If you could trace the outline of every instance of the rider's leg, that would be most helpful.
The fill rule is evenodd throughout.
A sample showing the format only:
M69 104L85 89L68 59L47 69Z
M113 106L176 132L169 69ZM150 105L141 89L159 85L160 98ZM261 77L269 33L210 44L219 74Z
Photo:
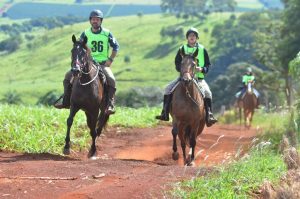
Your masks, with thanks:
M172 93L174 89L174 87L178 84L179 80L179 78L178 78L169 83L170 84L166 87L165 91L163 103L163 108L161 114L161 115L154 117L157 119L165 121L169 121L169 115L170 109L172 98Z
M116 85L115 78L110 68L111 67L104 67L104 74L106 75L108 87L108 102L106 112L108 114L113 114L115 113L115 109L114 105L115 103L115 99Z
M169 118L170 106L172 98L172 94L166 94L164 95L163 104L163 108L161 113L162 114L155 117L155 118L161 120L165 121L169 121Z
M205 94L204 102L206 114L206 123L207 127L209 127L213 125L213 124L217 122L217 120L218 119L214 118L212 111L212 94L208 85L204 79L200 79L198 83L200 87L204 88Z
M54 107L60 109L65 108L69 108L70 106L70 102L72 87L71 81L72 77L72 73L73 72L69 71L65 74L65 77L63 81L64 91L63 98L62 102L57 102L59 103L54 104Z
M257 99L257 101L256 108L259 109L260 101L260 95L258 91L254 88L253 91Z

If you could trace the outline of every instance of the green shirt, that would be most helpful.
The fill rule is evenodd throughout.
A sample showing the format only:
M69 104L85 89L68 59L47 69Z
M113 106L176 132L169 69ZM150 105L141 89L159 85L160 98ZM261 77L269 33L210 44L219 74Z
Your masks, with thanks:
M254 81L255 79L256 78L252 75L244 75L242 79L242 82L246 85L247 85L249 81Z
M109 34L109 30L102 28L102 30L100 33L96 34L91 31L91 28L89 28L85 30L85 35L86 35L88 39L87 41L87 45L91 50L91 55L95 61L99 62L106 61L108 58L109 44L108 39Z
M197 55L198 62L198 66L202 68L204 67L204 61L205 63L204 56L204 47L198 43L195 47L189 47L187 44L183 45L184 50L185 54L193 54L197 49L198 47L198 57ZM204 77L204 73L202 72L196 72L195 76L198 78L203 79Z

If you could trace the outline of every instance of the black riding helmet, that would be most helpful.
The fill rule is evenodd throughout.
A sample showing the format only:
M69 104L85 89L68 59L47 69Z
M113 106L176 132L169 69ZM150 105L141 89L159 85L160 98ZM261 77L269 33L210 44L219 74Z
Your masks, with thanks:
M95 17L103 19L103 15L102 11L98 10L93 10L90 14L89 19L91 20L92 17Z
M191 27L186 33L186 38L188 38L188 36L190 33L194 33L196 36L198 40L199 38L199 33L197 29L193 27Z

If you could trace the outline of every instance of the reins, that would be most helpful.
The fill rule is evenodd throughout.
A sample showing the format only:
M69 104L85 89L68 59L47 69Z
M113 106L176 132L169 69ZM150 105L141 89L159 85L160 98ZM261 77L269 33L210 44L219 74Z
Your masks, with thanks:
M200 105L191 95L187 87L187 86L184 85L186 91L186 95L190 98L189 99L193 100L191 101L194 102L197 106L201 106ZM193 82L192 82L193 84L195 83Z
M82 83L81 81L79 76L79 81L80 85L83 85L84 86L89 84L93 82L97 77L99 73L99 67L101 67L97 65L96 68L97 66L96 71L96 75L89 81L85 83ZM80 68L80 72L85 75L89 75L92 70L93 69L96 67L92 67L88 73L83 72Z

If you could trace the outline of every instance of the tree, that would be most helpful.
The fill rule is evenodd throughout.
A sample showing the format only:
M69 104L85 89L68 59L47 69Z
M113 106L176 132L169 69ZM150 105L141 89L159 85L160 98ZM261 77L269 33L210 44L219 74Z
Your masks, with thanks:
M300 49L299 42L300 44L300 24L299 20L300 14L299 12L300 8L300 0L284 0L285 8L280 18L271 22L266 25L267 28L258 32L256 36L256 40L255 44L256 54L259 60L272 71L280 74L280 78L284 78L284 84L282 85L282 89L285 93L286 97L286 101L289 107L293 104L292 93L292 79L289 72L289 62L295 58Z
M179 13L183 13L187 15L192 15L196 13L204 13L204 12L208 13L218 11L233 11L236 4L234 0L183 0L161 0L161 8L163 12L166 12L173 13L176 15Z
M223 73L223 72L228 66L237 62L246 62L258 66L262 66L256 59L253 55L255 50L252 46L252 44L254 41L254 36L253 31L264 28L264 21L270 21L267 17L262 14L258 13L246 13L237 18L233 15L227 20L223 24L219 24L214 27L211 34L213 36L214 40L213 46L211 50L211 59L214 60L214 65L213 69L210 73L211 77L215 77Z

